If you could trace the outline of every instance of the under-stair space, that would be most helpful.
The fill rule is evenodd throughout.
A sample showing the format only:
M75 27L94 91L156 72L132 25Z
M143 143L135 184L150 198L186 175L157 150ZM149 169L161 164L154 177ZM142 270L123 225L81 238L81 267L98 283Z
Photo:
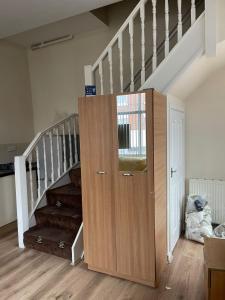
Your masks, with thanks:
M69 172L71 183L60 187L48 190L46 194L47 201L47 205L36 210L35 213L36 225L32 227L24 233L24 243L26 247L52 254L71 260L72 256L71 248L82 222L82 206L81 191L80 168L70 170Z

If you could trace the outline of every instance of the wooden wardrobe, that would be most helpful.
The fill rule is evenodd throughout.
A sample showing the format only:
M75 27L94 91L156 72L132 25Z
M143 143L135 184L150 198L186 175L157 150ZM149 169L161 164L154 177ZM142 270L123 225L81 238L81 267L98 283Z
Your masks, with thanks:
M167 168L166 151L166 98L152 89L141 93L145 98L146 140L146 168L142 171L129 171L120 170L118 149L119 145L117 115L117 95L86 97L79 98L79 116L81 160L82 190L84 233L84 256L89 269L108 274L133 281L155 287L160 278L160 274L166 264L167 252L167 229L166 172Z

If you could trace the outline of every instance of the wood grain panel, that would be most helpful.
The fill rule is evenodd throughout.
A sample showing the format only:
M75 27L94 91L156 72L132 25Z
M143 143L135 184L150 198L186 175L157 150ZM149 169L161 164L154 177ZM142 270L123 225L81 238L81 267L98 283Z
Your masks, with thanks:
M115 235L114 210L114 201L112 173L112 151L113 147L112 142L112 96L98 96L96 97L84 97L79 99L80 136L81 158L82 191L83 207L84 237L85 261L89 264L106 270L115 271L116 265ZM106 173L102 175L96 174L99 171L103 171Z
M14 232L17 228L17 222L15 221L13 222L12 222L1 227L0 228L0 238L5 236L12 232L13 230Z
M91 269L96 270L153 286L159 281L160 274L166 263L166 248L167 244L166 221L166 168L167 164L166 157L166 98L153 90L145 91L146 101L147 153L147 172L132 172L133 176L124 176L124 172L119 171L118 146L117 109L116 96L99 96L79 99L81 153L84 235L85 259ZM97 171L107 172L102 175L95 175Z
M209 299L212 300L224 300L225 298L225 269L224 271L216 270L211 270L210 274L211 280L210 278L211 284L210 291L210 295Z
M155 91L153 93L153 112L154 142L154 181L155 203L155 244L156 266L156 275L157 283L160 279L160 275L167 261L167 112L166 97Z
M123 176L124 172L120 172L118 168L118 144L116 114L116 100L115 100L113 109L114 119L114 140L113 144L115 145L114 158L115 186L115 212L116 234L117 264L117 272L134 280L138 279L149 283L154 286L155 280L154 222L154 207L152 191L153 181L152 164L152 146L148 150L151 154L147 160L147 172L132 172L133 176L129 177ZM146 93L146 101L148 104L146 108L147 119L152 120L152 91ZM148 136L147 134L147 144L152 145L152 128L152 122L147 125Z
M204 245L205 269L205 285L206 299L217 300L221 300L225 298L225 254L224 256L225 250L225 240L216 238L207 238L207 236L204 240L205 244Z

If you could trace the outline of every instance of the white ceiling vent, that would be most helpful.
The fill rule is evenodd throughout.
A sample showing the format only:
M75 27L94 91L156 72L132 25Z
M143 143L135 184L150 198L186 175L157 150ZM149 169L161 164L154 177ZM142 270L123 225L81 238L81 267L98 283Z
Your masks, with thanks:
M67 35L65 36L64 36L53 39L50 40L37 43L31 45L31 49L32 51L40 49L46 47L57 44L63 42L68 41L73 39L73 35Z

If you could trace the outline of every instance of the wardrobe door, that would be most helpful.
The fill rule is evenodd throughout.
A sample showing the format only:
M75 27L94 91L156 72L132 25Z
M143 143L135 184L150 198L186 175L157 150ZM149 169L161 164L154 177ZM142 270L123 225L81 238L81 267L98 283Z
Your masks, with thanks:
M115 237L114 208L113 196L112 163L112 96L97 96L95 97L84 97L79 99L79 113L80 135L81 161L82 187L83 214L84 230L84 250L85 260L88 264L88 268L103 271L114 272L116 268Z
M114 153L115 187L115 212L116 234L117 262L117 273L126 278L153 286L155 285L155 254L154 231L154 217L153 168L152 103L152 90L150 92L117 96L114 101L113 112L116 116L114 124L114 142L116 146Z

